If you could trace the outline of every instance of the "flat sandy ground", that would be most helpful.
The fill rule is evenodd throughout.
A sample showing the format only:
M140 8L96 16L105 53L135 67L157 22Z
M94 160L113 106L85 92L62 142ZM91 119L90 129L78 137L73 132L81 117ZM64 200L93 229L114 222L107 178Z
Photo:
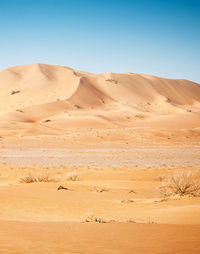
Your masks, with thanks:
M37 138L33 137L22 137L17 141L16 137L5 137L1 139L0 157L0 253L39 253L43 254L66 253L131 253L157 253L161 254L166 253L195 254L200 252L200 197L176 196L165 199L161 195L159 187L167 177L181 171L194 173L199 180L200 174L200 152L198 143L178 145L169 145L168 141L156 144L151 143L147 144L140 142L136 146L119 143L112 146L104 145L88 146L83 149L84 143L69 145L63 137L41 137ZM48 178L48 182L22 183L23 179L30 175L36 178L44 179ZM70 179L72 175L78 175L75 182ZM57 189L62 185L65 189Z
M131 224L123 223L101 224L89 224L58 222L40 222L36 223L30 222L11 222L4 221L0 223L1 228L0 232L1 240L0 245L1 253L28 253L33 254L37 253L42 254L46 253L50 254L61 253L93 253L97 254L108 253L115 253L117 254L126 253L133 254L131 253L144 254L148 253L161 254L175 253L178 254L198 254L200 246L199 239L200 226L189 225L171 225L149 224Z

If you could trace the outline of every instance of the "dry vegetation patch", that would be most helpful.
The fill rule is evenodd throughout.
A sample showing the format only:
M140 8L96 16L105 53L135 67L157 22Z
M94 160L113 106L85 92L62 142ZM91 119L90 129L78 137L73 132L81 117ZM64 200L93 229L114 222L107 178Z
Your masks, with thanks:
M101 217L97 217L92 214L88 213L88 214L85 220L83 221L85 222L100 223L107 223L116 222L116 220L108 220L104 219Z
M159 186L160 194L164 197L168 197L177 195L182 196L187 195L195 197L200 196L200 182L198 174L195 174L190 171L181 171L183 172L179 172L172 175L164 178L162 182L161 186Z
M21 178L19 180L20 183L30 183L37 182L37 178L33 176L33 175L29 173L28 175Z
M56 182L56 179L51 177L47 174L40 175L36 176L33 176L30 172L28 175L21 178L19 180L20 183L27 183L42 182Z
M80 178L77 172L69 172L67 175L67 180L74 181L80 181Z

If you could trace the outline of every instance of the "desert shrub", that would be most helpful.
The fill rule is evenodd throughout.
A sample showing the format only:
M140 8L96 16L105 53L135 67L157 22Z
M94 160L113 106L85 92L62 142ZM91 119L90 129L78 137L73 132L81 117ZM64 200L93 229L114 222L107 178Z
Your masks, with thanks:
M181 171L183 172L176 173L163 179L161 186L159 188L161 196L168 197L176 195L184 196L185 195L196 196L200 196L200 182L197 178L197 175L195 175L190 171L184 172L186 171Z
M77 172L69 172L67 175L67 180L75 181L79 181L80 180L79 176Z
M92 214L88 213L88 214L85 220L83 221L85 222L100 223L109 223L117 221L115 220L108 220L104 219L101 217L96 217Z
M37 180L33 175L29 173L28 175L21 178L20 178L19 182L22 183L30 183L37 182Z
M57 180L53 178L52 178L47 174L42 174L44 175L40 175L37 177L37 181L40 182L54 182Z
M29 173L28 175L21 178L20 178L19 182L22 183L27 183L42 182L55 182L56 180L56 179L48 177L50 176L46 174L45 174L37 176L33 176L33 175Z
M136 221L131 218L126 221L128 223L136 223Z

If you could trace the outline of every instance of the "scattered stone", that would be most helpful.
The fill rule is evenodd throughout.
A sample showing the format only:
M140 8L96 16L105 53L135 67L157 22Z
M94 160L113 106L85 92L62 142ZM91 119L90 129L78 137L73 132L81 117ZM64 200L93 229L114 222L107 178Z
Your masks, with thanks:
M46 123L52 121L49 119L45 120L42 122Z
M62 190L62 189L66 190L70 190L68 188L61 185L56 189L58 190Z
M13 95L21 92L19 91L21 90L15 90L17 91L12 90L11 95Z

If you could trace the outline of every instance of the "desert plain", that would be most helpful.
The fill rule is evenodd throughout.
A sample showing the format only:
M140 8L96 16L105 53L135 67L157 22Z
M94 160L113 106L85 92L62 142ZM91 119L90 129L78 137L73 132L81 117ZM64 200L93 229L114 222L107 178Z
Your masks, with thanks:
M200 254L200 85L187 80L162 78L144 74L128 73L121 74L113 73L94 74L76 70L67 67L42 64L29 65L12 67L0 72L0 253L31 253L52 254L56 253L127 254L162 254L166 253L187 254ZM188 184L184 190L178 188Z

